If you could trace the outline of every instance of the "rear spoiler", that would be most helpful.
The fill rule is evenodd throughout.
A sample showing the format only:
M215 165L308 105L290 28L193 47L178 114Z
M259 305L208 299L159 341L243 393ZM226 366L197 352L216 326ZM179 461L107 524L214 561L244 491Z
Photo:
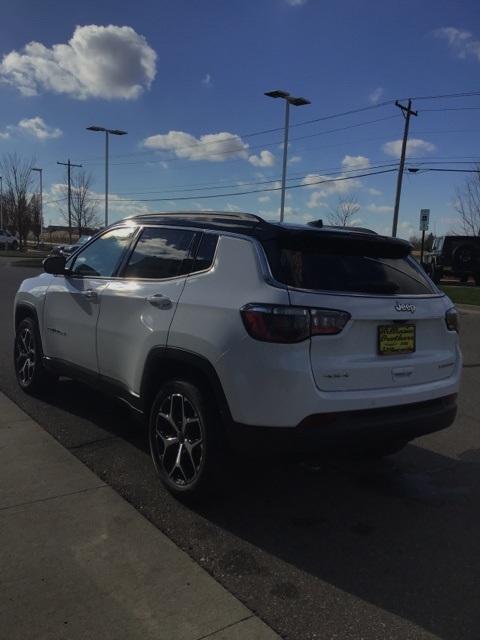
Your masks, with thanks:
M367 233L305 229L283 229L277 234L276 238L282 248L293 250L317 250L326 254L360 256L376 258L403 258L410 254L412 246L409 242L401 239Z

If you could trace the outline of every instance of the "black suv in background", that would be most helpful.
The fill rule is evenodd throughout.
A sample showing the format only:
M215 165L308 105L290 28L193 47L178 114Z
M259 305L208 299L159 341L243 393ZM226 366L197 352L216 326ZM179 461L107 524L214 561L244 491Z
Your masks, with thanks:
M427 253L424 258L424 265L427 272L434 281L438 283L442 277L448 275L459 278L461 282L467 282L470 276L473 276L476 284L480 286L480 237L474 236L465 236L450 235L435 238L431 252Z

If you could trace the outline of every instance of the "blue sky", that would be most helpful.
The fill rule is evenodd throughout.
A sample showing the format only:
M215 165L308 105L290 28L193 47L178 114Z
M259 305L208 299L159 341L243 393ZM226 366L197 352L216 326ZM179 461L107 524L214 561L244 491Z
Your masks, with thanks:
M275 188L281 173L282 131L248 135L283 126L283 103L264 97L264 91L280 88L311 99L312 105L291 109L291 125L365 107L372 109L291 128L289 185L298 185L347 176L355 179L289 189L287 220L327 219L329 206L335 206L339 196L358 198L357 223L386 233L390 232L396 173L355 178L355 172L370 173L378 166L396 162L404 120L395 105L375 106L392 99L473 91L479 87L480 55L480 18L477 1L371 1L347 0L329 3L318 0L161 0L124 3L84 0L80 3L18 1L3 6L0 30L0 154L16 151L44 168L45 202L59 199L63 173L56 160L81 163L93 176L100 217L103 205L103 137L84 130L90 123L129 131L127 136L111 139L111 221L136 211L194 209L239 209L277 217L280 191L202 198L198 196ZM480 96L414 101L420 115L412 120L410 157L433 167L467 168L458 163L480 158ZM405 177L400 216L400 235L408 236L418 228L419 208L431 208L433 229L439 234L455 227L454 190L464 179L463 174L429 172ZM45 206L46 222L59 221L57 202ZM168 201L141 202L149 198L172 198Z

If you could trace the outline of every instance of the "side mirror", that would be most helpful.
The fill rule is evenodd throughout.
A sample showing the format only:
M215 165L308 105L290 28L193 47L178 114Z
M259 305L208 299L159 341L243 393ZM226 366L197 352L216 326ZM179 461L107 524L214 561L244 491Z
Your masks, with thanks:
M44 271L49 274L60 275L65 273L65 267L66 259L64 256L52 255L54 256L49 256L43 260Z

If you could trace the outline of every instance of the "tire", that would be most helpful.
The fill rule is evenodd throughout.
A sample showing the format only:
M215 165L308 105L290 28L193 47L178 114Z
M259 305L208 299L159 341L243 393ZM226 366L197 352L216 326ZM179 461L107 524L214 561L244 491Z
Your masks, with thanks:
M432 271L431 276L430 276L432 280L435 284L439 284L441 280L443 273L442 269L434 268Z
M49 386L56 381L56 377L46 370L43 363L43 354L40 337L37 324L34 319L28 317L21 321L17 328L15 337L14 348L14 366L17 379L19 386L26 392L30 394L35 394L44 390Z
M209 493L219 476L222 465L222 453L224 448L221 444L222 431L220 427L218 413L209 399L192 383L180 380L166 382L160 389L151 407L149 426L149 439L151 456L158 475L169 492L178 498L186 500L197 499Z
M393 455L397 453L403 449L408 444L409 440L395 440L391 441L381 442L368 448L363 451L363 456L370 458L381 458Z

